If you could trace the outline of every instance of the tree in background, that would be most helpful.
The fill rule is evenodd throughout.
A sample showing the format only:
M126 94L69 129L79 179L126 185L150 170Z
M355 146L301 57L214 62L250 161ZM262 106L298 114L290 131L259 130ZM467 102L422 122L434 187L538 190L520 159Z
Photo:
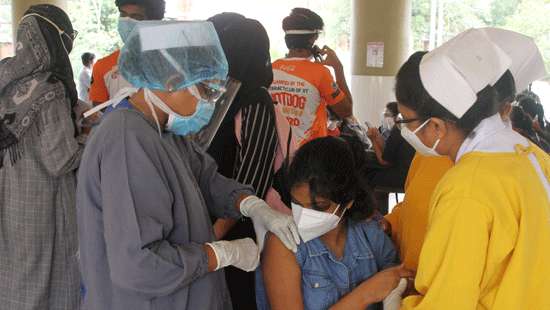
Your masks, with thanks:
M74 27L79 33L70 56L75 76L82 70L81 54L85 52L91 52L96 54L96 60L105 56L111 53L116 49L120 47L121 43L117 29L117 22L119 13L114 0L68 0L68 12Z
M547 18L550 14L550 0L437 0L443 6L444 18L443 37L445 41L465 30L476 27L499 27L519 32L534 38L544 56L547 68L550 72L550 23ZM428 45L424 43L429 39L430 25L430 0L413 0L412 19L413 46L415 50L425 50Z
M490 20L486 20L486 24L495 27L504 27L508 18L513 15L516 11L521 0L500 0L498 1L492 1L490 9Z
M318 13L322 14L325 24L325 40L328 45L336 49L348 50L350 45L351 31L352 8L351 0L331 0L326 2L323 6L319 8Z
M426 43L429 39L430 25L430 0L413 0L412 5L411 32L412 30L412 46L414 50L424 50L428 48Z
M520 32L533 37L542 51L547 67L550 72L550 23L547 18L550 14L550 0L436 0L443 8L444 23L442 36L444 41L469 28L487 26L500 27ZM119 47L121 43L116 29L118 12L113 0L68 0L68 12L75 28L80 32L75 44L71 59L76 76L81 69L80 55L85 52L94 52L98 58L104 57ZM302 3L306 6L319 13L324 18L326 26L323 41L328 45L340 50L347 50L351 34L351 19L352 13L351 0L317 0ZM430 32L430 7L432 0L412 0L412 22L411 26L414 51L427 49ZM284 51L273 51L273 59L284 56ZM257 1L257 5L268 6L272 1ZM0 0L0 4L9 4L11 0ZM7 14L0 14L0 18L7 19Z
M550 15L550 0L524 0L519 2L517 9L514 13L509 15L505 20L503 27L507 29L514 30L534 38L543 54L547 69L550 73L550 23L548 19Z

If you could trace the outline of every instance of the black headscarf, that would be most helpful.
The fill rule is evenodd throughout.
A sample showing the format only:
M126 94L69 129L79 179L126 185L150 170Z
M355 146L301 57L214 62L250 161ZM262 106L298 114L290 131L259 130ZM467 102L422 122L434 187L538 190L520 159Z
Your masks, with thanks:
M257 20L249 19L237 13L222 13L207 19L213 23L218 35L229 65L229 76L240 81L242 86L226 115L208 151L214 158L218 164L220 173L228 177L232 176L237 144L234 125L234 119L240 110L250 105L257 104L274 104L267 90L273 81L273 74L269 49L270 45L269 38L265 29Z
M78 98L77 89L74 80L73 73L68 53L72 52L73 46L73 41L70 37L74 32L69 16L61 9L53 5L43 4L31 6L24 15L34 13L49 19L59 27L63 31L68 35L59 34L57 29L45 20L37 17L37 21L40 26L40 29L43 35L50 53L51 61L51 65L49 69L52 73L54 77L61 81L64 85L72 106L76 105ZM67 50L65 51L63 44Z
M21 155L20 142L26 138L40 134L42 125L39 111L46 102L66 102L67 97L73 107L77 102L77 92L68 55L72 48L72 41L73 29L70 21L65 12L54 5L33 5L24 15L34 14L23 19L18 26L15 56L2 59L0 65L0 169L5 154L9 154L13 165ZM60 34L56 26L64 32L69 35Z

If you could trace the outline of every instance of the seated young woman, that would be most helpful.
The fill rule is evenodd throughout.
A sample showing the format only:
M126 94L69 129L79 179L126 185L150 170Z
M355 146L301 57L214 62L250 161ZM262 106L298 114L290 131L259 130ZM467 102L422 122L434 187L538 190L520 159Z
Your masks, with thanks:
M274 235L267 235L261 265L257 271L256 292L259 309L377 309L378 305L397 285L402 277L410 277L411 273L400 266L394 267L398 262L398 256L394 246L376 222L369 220L374 204L371 193L361 175L363 158L361 149L357 153L352 149L354 144L347 142L341 138L327 137L314 140L301 147L296 154L290 167L288 179L292 197L292 213L302 240L296 253L286 249L281 241Z

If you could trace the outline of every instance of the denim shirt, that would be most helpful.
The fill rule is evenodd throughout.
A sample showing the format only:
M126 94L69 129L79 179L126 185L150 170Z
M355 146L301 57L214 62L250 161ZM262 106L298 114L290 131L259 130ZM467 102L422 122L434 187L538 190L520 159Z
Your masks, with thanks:
M349 222L343 259L338 260L319 238L314 239L306 243L301 243L296 254L296 260L301 269L302 277L301 285L304 304L304 309L318 310L327 309L336 303L345 295L349 293L363 282L378 272L398 263L398 256L395 248L390 238L381 230L375 221L357 223ZM258 309L265 310L270 308L262 277L261 268L256 270L256 296ZM381 309L381 305L371 305L368 309Z

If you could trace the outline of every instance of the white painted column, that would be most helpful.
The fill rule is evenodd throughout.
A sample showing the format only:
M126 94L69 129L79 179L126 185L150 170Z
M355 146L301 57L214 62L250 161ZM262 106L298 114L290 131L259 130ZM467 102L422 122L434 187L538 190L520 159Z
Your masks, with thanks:
M352 77L351 90L354 102L354 114L362 122L367 121L373 125L379 126L381 115L387 102L395 100L394 91L395 76L401 65L408 57L410 37L411 5L411 0L393 0L389 1L375 0L353 0L352 43ZM369 55L371 61L366 60L368 51L378 52L378 56Z

